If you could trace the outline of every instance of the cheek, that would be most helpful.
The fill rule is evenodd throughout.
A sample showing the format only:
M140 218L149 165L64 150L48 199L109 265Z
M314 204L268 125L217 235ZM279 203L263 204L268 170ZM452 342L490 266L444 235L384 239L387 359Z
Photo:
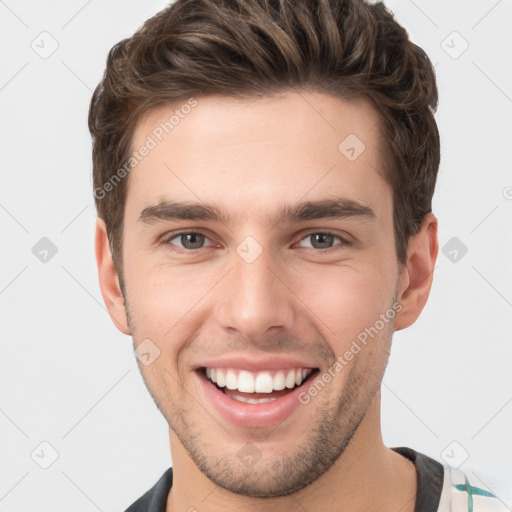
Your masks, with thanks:
M380 266L372 268L338 268L309 275L302 282L300 295L310 310L309 316L319 327L326 340L331 340L330 344L335 352L339 353L346 349L357 336L367 328L372 327L391 306L395 291L396 282L392 269L385 269Z
M212 288L215 282L216 274L211 272L207 276L204 272L200 277L194 269L176 268L170 268L165 265L154 265L148 266L132 264L127 270L126 281L129 285L127 289L131 315L137 331L137 339L149 338L160 344L167 340L171 341L181 339L179 335L201 309L201 301Z

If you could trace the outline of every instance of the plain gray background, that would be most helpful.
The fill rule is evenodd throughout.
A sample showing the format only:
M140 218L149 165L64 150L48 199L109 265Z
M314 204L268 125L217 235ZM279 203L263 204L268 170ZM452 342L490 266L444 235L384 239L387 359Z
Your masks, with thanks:
M103 72L108 50L166 4L162 1L80 0L47 2L0 0L1 69L0 78L2 186L0 190L0 218L2 229L2 263L0 267L0 298L2 334L0 361L0 512L120 511L147 490L171 464L167 425L147 392L133 356L131 338L121 335L111 322L100 296L93 250L94 208L91 179L91 147L86 115L91 94ZM512 84L510 28L512 21L511 0L452 1L403 0L386 2L416 42L426 50L436 67L441 101L437 117L442 139L442 160L434 205L440 227L439 238L441 247L430 300L419 321L405 332L397 333L383 387L383 433L387 446L409 446L462 469L478 485L509 501L512 484L512 400L510 324L512 308L512 148Z

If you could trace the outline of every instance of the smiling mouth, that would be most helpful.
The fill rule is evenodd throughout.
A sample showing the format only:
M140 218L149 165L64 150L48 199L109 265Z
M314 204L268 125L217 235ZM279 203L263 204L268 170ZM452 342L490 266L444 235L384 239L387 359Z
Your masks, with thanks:
M237 401L255 405L270 402L288 394L299 387L303 386L319 372L319 368L291 368L280 370L253 372L232 368L211 368L201 367L199 372L206 380L224 394Z

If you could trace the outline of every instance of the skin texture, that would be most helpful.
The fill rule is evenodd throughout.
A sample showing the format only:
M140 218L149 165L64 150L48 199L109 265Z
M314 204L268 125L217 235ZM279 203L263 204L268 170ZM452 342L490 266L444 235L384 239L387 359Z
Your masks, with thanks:
M198 105L130 172L125 214L123 250L125 298L121 292L102 220L97 220L96 251L102 295L116 327L134 339L134 347L148 338L160 349L160 356L149 366L138 364L151 395L168 423L175 480L167 504L168 511L207 510L281 511L292 510L391 510L414 511L416 476L413 464L383 445L380 422L380 388L391 345L392 331L406 328L416 320L428 299L438 247L436 217L427 214L420 233L410 240L407 265L400 267L395 250L392 218L392 190L382 176L378 116L370 104L362 100L348 102L321 93L293 92L252 101L213 97L197 97ZM242 428L231 424L216 411L201 389L194 367L202 358L241 355L249 357L292 356L324 372L350 347L353 340L399 302L399 311L309 404L299 406L285 421L272 428ZM325 218L274 224L273 216L283 204L328 199L341 196L373 209L374 217ZM230 216L229 223L206 220L139 221L141 211L166 199L214 204ZM140 148L154 129L180 106L175 104L153 111L138 123L132 148ZM337 147L349 134L356 134L366 148L355 161L350 161ZM181 237L170 238L181 230L201 231L206 236L203 247L187 253ZM262 249L260 257L248 264L235 250L248 235L254 238ZM242 463L236 453L250 441L262 456L252 468ZM322 245L311 234L327 232L337 235Z

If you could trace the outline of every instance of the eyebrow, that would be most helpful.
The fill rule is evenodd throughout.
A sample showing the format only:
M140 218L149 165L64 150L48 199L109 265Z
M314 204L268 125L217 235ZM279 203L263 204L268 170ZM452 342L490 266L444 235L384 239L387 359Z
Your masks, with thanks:
M276 213L270 216L270 220L273 225L283 222L291 223L310 220L332 218L336 219L353 218L363 218L374 221L377 217L372 209L353 200L339 197L315 201L309 201L288 205L282 205ZM138 221L148 224L160 221L185 220L195 220L219 222L229 225L231 217L228 213L221 210L215 205L207 203L183 202L164 200L155 205L144 208L139 216Z

